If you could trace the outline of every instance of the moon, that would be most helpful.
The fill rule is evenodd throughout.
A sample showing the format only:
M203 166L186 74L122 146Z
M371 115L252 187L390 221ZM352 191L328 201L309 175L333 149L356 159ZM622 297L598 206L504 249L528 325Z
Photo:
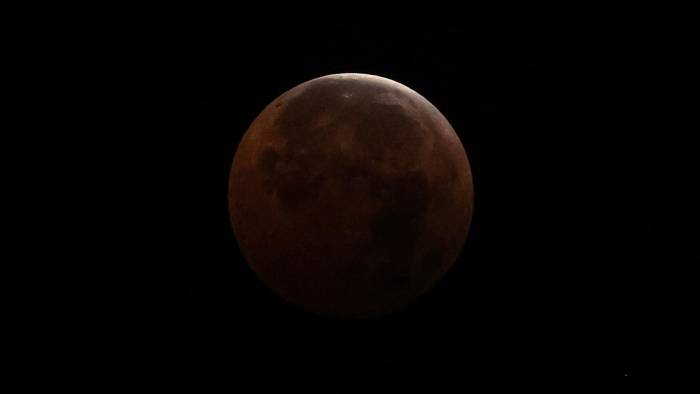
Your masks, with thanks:
M437 108L415 91L391 79L365 74L333 74L310 80L291 89L270 103L251 124L236 150L229 178L229 209L232 226L244 258L262 282L287 301L309 312L336 317L366 317L386 314L404 307L431 289L456 261L467 236L473 212L473 185L470 165L463 146L453 128Z

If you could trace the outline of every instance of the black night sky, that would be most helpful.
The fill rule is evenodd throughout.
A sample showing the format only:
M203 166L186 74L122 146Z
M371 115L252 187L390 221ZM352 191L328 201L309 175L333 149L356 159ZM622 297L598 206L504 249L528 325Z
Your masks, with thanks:
M71 147L54 165L66 176L45 181L47 190L62 191L51 229L59 233L40 254L59 254L63 265L36 264L37 271L69 277L58 301L47 301L53 321L92 343L89 357L107 358L124 375L162 376L163 381L234 388L238 382L278 383L290 388L327 380L337 387L364 382L423 384L432 391L443 385L467 391L476 387L534 388L552 382L564 392L587 383L618 393L643 384L665 366L660 360L675 326L684 326L685 274L691 260L680 244L693 238L676 220L686 221L675 184L682 177L679 134L657 101L674 77L661 68L674 50L650 29L607 23L513 24L481 21L477 18L432 18L428 24L408 20L266 21L244 12L232 18L157 19L164 23L91 22L82 27L66 26L63 34L33 33L39 58L28 69L48 92L43 100L62 102L49 113L59 125L47 140ZM230 225L227 204L228 175L237 144L256 115L279 94L313 77L342 72L370 73L396 80L419 92L439 108L457 132L470 159L475 183L475 209L470 234L455 266L432 292L405 310L385 317L362 320L337 320L309 315L285 303L258 281L242 259Z

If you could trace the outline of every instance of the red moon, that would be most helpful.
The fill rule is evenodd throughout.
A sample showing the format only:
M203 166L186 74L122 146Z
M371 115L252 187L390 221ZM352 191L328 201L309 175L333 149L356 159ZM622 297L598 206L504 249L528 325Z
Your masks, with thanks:
M467 236L473 209L473 183L467 155L457 135L445 117L424 97L404 85L382 77L363 74L334 74L314 79L296 86L270 103L252 123L242 139L235 154L229 180L229 207L231 222L243 256L262 282L289 302L313 313L338 317L364 317L385 314L404 307L429 290L454 264Z

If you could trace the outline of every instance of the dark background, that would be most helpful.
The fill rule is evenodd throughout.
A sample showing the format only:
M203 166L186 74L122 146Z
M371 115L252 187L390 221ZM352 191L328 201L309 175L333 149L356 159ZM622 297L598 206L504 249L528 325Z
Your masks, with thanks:
M690 150L664 104L673 81L674 48L650 26L638 27L607 23L541 25L536 23L482 22L473 17L344 21L323 19L272 21L244 13L230 19L149 17L138 23L125 19L103 25L101 20L31 32L33 45L22 50L37 57L20 62L40 89L25 94L48 105L45 113L26 116L25 137L44 140L52 161L25 181L41 189L30 222L16 232L47 234L33 268L49 281L63 277L52 296L40 300L41 310L53 311L46 323L89 343L86 361L107 359L118 376L159 376L166 382L235 385L242 380L293 387L330 379L336 387L371 380L389 384L471 387L578 387L588 383L617 392L640 386L670 367L666 355L688 320L687 270L696 256L679 245L694 238L688 211L678 207L687 194L676 183L693 183L681 173ZM370 73L393 79L419 92L440 109L458 133L468 155L475 181L475 210L470 233L458 262L434 290L406 309L385 317L362 320L336 320L306 314L278 298L258 281L242 259L226 211L228 174L235 150L248 125L270 101L301 82L326 74L342 72ZM51 124L44 135L33 131L36 124Z

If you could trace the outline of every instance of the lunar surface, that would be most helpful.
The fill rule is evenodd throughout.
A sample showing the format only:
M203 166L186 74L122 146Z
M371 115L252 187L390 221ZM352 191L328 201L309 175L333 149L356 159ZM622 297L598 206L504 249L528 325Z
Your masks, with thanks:
M229 180L229 209L234 232L246 261L265 284L289 302L314 313L339 317L364 317L388 313L407 305L430 289L453 265L467 236L473 209L473 189L470 165L460 140L446 118L426 99L406 86L385 78L362 74L336 74L314 79L291 89L270 103L251 124L236 151Z

